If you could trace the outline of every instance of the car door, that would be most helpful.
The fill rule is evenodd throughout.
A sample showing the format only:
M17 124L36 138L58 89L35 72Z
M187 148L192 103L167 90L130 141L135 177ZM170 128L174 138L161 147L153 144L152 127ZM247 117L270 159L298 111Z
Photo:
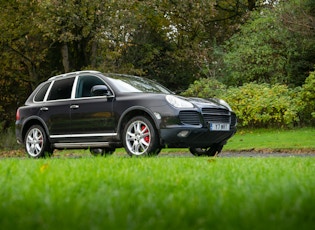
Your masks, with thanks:
M104 139L110 138L116 135L115 130L115 121L113 113L113 103L114 97L110 90L109 95L97 96L92 96L91 91L92 87L98 85L105 85L104 81L100 77L91 75L84 75L78 76L76 88L75 98L70 105L71 127L73 138L78 139L92 140L96 141L99 139L105 140Z
M70 102L73 85L75 77L68 77L70 78L60 79L53 81L49 91L46 99L44 103L42 103L39 109L39 115L45 122L49 130L50 138L54 138L61 139L65 138L71 134L70 106Z

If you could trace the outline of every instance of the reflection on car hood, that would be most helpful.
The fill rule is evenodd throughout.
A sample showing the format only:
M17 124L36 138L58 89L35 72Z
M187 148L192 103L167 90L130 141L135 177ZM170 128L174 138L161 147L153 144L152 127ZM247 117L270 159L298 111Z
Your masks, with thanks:
M219 108L217 107L224 109L228 109L228 108L221 104L219 99L215 98L204 99L202 98L194 98L190 97L192 98L184 98L187 100L192 103L196 106L201 108L206 107L212 107Z

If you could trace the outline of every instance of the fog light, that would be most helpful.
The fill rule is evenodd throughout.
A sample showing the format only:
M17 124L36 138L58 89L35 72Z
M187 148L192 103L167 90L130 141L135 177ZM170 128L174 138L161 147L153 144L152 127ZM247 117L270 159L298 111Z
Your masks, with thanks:
M189 133L189 131L185 130L180 132L176 135L179 137L183 137L181 138L186 137L187 137Z

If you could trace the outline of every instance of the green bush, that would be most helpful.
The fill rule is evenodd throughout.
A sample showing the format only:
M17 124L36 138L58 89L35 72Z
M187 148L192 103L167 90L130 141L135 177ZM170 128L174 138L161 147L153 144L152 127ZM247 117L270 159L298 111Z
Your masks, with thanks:
M227 101L236 112L240 126L249 127L290 127L299 122L298 113L298 109L295 101L299 92L298 89L293 90L284 85L278 85L280 84L273 85L265 84L249 83L239 87L233 87L228 89L225 94L220 96Z
M284 85L271 85L264 83L260 84L254 83L249 83L239 87L233 87L227 88L224 84L212 79L202 79L197 81L186 90L183 94L185 96L196 96L204 98L215 97L221 98L227 101L236 113L239 126L246 127L291 127L300 122L299 112L302 107L300 97L299 99L300 88L291 89Z
M310 125L314 125L315 123L315 71L310 73L309 77L305 80L305 84L303 85L300 93L299 96L300 102L299 100L300 110L300 116L303 120L305 124Z
M223 93L226 89L227 87L222 83L215 79L207 78L202 78L198 80L197 80L192 84L190 84L189 88L184 92L182 94L183 96L194 97L208 98L217 97Z

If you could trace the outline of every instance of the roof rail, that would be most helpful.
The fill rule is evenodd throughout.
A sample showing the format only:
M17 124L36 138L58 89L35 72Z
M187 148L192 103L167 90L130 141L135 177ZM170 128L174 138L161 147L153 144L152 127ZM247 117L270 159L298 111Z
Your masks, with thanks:
M69 76L74 75L85 74L83 73L89 74L87 73L92 74L100 74L101 72L93 70L81 70L83 71L78 71L66 73L54 76L49 78L48 80L54 80L58 78L68 77Z

